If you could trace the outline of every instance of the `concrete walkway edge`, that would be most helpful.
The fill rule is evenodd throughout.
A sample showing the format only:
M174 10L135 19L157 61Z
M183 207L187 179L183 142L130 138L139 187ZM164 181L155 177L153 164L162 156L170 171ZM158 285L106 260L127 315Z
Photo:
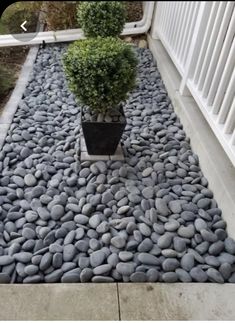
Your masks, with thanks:
M78 283L76 284L11 284L0 285L0 320L104 320L199 320L235 320L235 284L193 283L178 283L172 284L160 283Z

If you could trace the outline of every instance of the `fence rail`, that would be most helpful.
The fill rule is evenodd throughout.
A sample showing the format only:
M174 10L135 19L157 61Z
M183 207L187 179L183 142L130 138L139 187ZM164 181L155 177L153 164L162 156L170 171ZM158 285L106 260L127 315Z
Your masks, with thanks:
M235 167L235 58L235 1L217 1L175 2L161 1L157 3L156 11L153 23L153 37L159 38L163 44L182 77L180 92L183 96L188 88L199 107L233 164Z

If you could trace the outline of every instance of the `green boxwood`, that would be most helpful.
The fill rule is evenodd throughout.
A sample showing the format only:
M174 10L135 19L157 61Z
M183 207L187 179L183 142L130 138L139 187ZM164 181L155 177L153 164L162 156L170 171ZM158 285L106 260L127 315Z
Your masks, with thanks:
M88 106L95 111L99 113L104 113L108 110L117 107L119 103L127 98L127 93L134 88L137 70L137 59L131 45L125 43L118 38L109 37L105 38L98 37L75 41L70 45L63 57L63 62L65 73L67 77L69 86L71 90L77 97L81 103Z
M95 37L99 36L103 37L112 36L114 37L120 35L123 29L125 22L126 18L125 11L126 11L125 6L122 2L118 1L83 1L78 5L77 14L78 22L82 29L86 37Z

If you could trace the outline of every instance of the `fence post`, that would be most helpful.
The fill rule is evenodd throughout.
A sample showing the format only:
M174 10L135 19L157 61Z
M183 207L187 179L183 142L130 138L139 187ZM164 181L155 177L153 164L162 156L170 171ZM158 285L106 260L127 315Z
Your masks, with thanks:
M202 1L201 3L200 1L200 6L192 38L191 43L189 49L188 55L186 60L185 73L183 77L181 82L179 91L181 95L186 95L188 94L187 85L186 87L188 76L189 78L195 66L195 62L198 55L199 49L199 44L202 40L204 35L204 29L206 25L208 16L212 5L212 3L207 1Z

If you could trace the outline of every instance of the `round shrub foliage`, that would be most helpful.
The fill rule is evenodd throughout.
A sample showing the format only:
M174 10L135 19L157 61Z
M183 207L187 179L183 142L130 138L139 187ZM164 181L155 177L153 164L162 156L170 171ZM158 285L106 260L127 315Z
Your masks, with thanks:
M110 37L104 38L99 37L76 41L70 45L63 58L63 62L65 73L67 77L69 86L71 90L77 97L81 103L88 106L95 111L99 113L105 113L106 111L117 107L119 103L127 98L127 93L134 88L137 70L137 58L131 46L117 38Z
M123 29L125 22L126 18L125 11L125 6L122 2L116 1L84 1L79 4L77 11L78 22L84 32L85 36L90 37L96 37L100 36L103 37L112 36L114 37L120 35Z

